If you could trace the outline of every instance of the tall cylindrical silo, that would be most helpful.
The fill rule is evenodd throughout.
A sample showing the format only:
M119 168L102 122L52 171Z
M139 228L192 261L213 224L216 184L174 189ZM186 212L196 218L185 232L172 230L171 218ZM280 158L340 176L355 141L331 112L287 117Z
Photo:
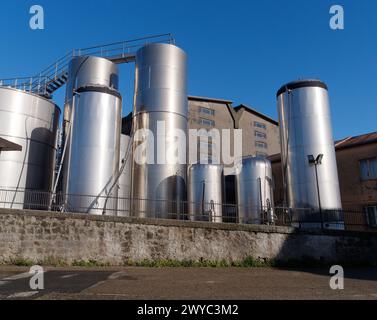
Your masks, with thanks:
M316 226L325 221L325 227L343 228L340 213L342 207L340 194L336 159L332 129L327 85L317 80L301 80L285 84L277 93L277 100L280 123L282 165L287 204L292 210L295 221L309 222L307 226Z
M63 190L66 196L64 204L66 210L100 215L103 214L116 215L118 187L114 187L119 170L120 139L121 129L121 96L118 91L118 69L115 64L104 58L86 56L73 58L70 64L65 107L65 132L64 136L67 149L64 160L64 185Z
M237 166L236 184L238 213L240 223L253 224L274 223L274 211L273 188L273 183L272 170L270 161L262 157L248 157L243 159Z
M223 192L224 185L223 168L221 165L203 164L195 164L188 167L188 181L187 185L188 193L188 213L191 221L207 221L221 223L223 216Z
M132 154L131 137L122 133L120 143L120 161L119 165L121 172L118 182L119 189L118 190L118 216L130 216L130 211L131 181L131 174Z
M134 133L132 175L132 209L135 215L142 217L176 218L184 210L182 201L186 199L186 142L188 111L186 84L186 55L184 51L174 45L166 44L149 44L138 50L136 57L135 88L133 122ZM148 154L148 160L139 160L144 158L140 153ZM179 137L179 133L183 133L183 137Z
M51 101L38 95L12 88L0 87L0 137L4 138L22 146L22 151L1 152L0 157L0 199L0 206L10 208L38 208L47 209L50 201L49 196L44 193L37 193L37 191L46 192L51 192L53 183L56 149L56 137L60 113L60 109Z

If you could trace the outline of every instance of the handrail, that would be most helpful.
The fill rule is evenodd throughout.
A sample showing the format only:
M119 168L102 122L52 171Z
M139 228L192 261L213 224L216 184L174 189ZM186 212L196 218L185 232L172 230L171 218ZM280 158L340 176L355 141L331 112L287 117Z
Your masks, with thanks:
M87 50L110 46L119 44L126 43L134 42L142 40L159 38L164 37L169 37L170 39L170 43L173 43L174 41L173 35L170 33L164 33L166 34L162 34L147 36L142 37L129 40L121 41L107 44L103 45L100 45L84 48L78 50Z
M125 63L130 62L131 59L125 59L136 52L136 49L141 47L149 43L155 43L159 42L164 43L175 44L175 43L172 33L161 34L148 36L117 42L89 47L81 49L75 49L66 54L44 69L39 74L29 77L18 77L14 78L0 79L0 86L13 88L41 95L50 98L52 93L66 83L69 64L72 58L72 57L83 56L97 56L104 57L117 63Z

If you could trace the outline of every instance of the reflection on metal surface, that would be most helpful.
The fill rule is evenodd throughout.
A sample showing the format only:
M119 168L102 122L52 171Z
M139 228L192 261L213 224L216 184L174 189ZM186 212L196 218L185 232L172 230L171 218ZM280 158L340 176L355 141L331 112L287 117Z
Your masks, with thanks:
M15 190L34 190L51 191L53 180L53 174L55 162L57 130L60 112L59 108L51 101L36 95L15 89L0 87L0 137L22 146L22 151L0 152L0 187ZM19 199L17 192L13 192L10 196L13 201L18 196L18 203L10 201L6 205L0 203L0 206L11 208L23 208L23 201ZM21 193L22 198L25 196Z
M236 183L238 211L240 223L255 224L261 224L266 222L270 223L274 223L274 209L272 171L270 161L264 158L258 157L247 157L249 158L244 158L237 168Z
M189 166L188 173L188 193L189 215L191 220L202 221L207 221L220 223L222 222L223 208L223 168L221 165L199 164Z
M180 129L187 135L187 119L188 113L186 85L186 54L176 46L168 44L150 44L140 49L136 55L136 65L133 127L135 132L141 129L150 130L154 135L154 145L157 145L157 129L159 121L164 121L166 133L165 141L166 147L166 159L174 158L176 140L172 133L175 129ZM142 217L153 216L167 218L177 218L181 211L179 203L186 198L186 182L187 168L186 164L172 163L162 164L144 164L133 161L132 166L132 185L131 198L137 199L132 204L132 210ZM151 153L156 163L158 158L158 148L151 149L151 145L147 147L146 153ZM136 151L143 141L134 140L133 153L136 157ZM144 199L158 200L155 202L140 202ZM166 208L166 200L170 203L171 208Z

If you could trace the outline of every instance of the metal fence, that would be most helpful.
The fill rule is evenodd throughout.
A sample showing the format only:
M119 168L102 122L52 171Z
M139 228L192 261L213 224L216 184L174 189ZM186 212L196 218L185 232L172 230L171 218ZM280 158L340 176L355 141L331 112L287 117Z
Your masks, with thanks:
M0 208L52 211L63 213L67 212L87 214L160 219L173 219L191 221L202 221L218 223L249 224L255 223L259 224L283 226L293 226L299 228L313 228L359 230L364 231L377 231L377 226L369 225L366 213L359 210L327 210L272 207L263 207L247 208L255 213L252 217L242 217L237 213L245 211L235 204L213 203L191 203L187 201L177 201L123 198L103 196L77 195L28 190L18 190L0 189ZM203 208L198 212L190 212L190 208L199 208Z

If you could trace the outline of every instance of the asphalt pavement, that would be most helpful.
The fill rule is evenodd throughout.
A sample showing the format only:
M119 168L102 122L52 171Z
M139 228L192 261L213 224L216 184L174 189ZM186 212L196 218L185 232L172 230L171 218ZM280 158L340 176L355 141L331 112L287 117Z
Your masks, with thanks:
M36 299L59 300L64 299L75 300L110 299L175 300L179 299L188 300L263 300L267 299L278 300L286 299L291 300L340 300L348 299L365 300L377 300L377 268L345 268L344 290L334 290L330 288L330 275L328 269L302 269L298 270L269 268L146 268L136 267L114 268L44 268L43 279L43 289L31 290L30 281L32 276L29 272L29 268L6 266L0 268L0 299L12 300L17 299Z

